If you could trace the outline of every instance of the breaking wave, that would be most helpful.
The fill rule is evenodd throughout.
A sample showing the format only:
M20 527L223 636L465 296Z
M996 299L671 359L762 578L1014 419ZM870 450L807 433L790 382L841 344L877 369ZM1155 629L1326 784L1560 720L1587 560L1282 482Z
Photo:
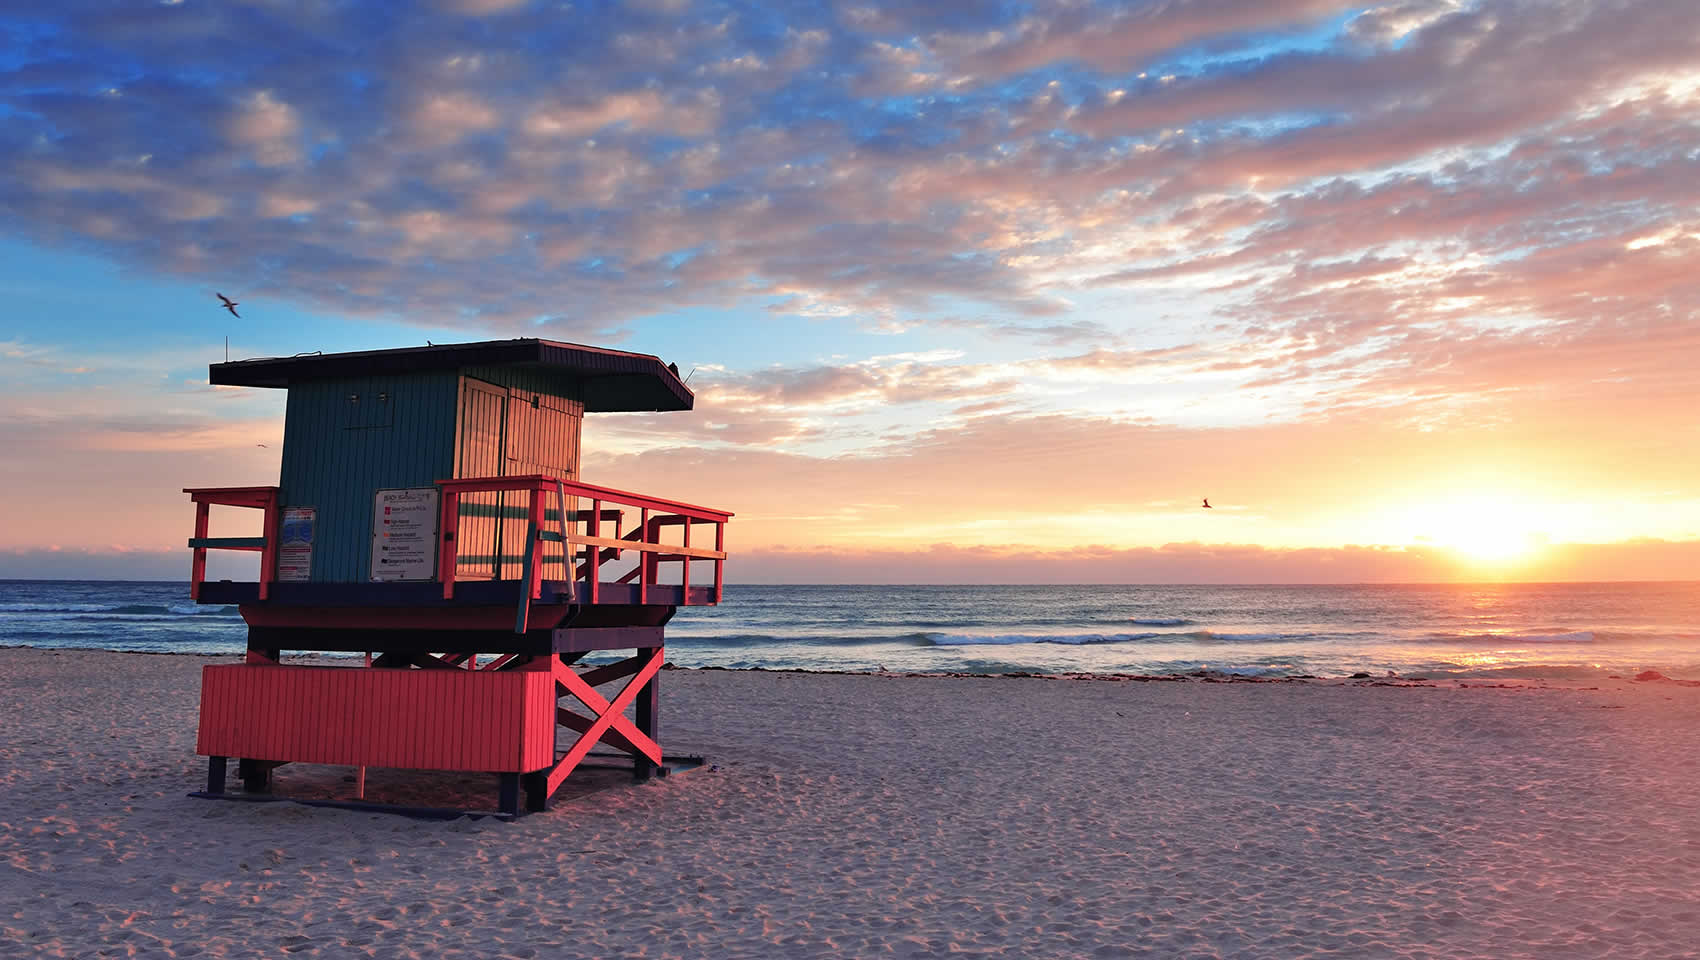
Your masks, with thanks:
M238 607L188 604L161 605L157 604L119 604L113 605L89 603L23 603L0 603L0 614L32 613L73 617L93 615L163 617L239 617Z

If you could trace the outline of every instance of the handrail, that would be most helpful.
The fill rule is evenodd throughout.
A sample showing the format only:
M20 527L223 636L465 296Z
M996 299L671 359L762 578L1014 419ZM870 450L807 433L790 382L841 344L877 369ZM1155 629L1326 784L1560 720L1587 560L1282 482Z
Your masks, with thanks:
M526 493L524 516L528 523L517 626L524 633L531 601L542 597L543 542L560 542L563 576L568 583L584 582L587 602L600 603L602 591L601 566L630 551L638 554L638 564L611 584L637 583L637 603L649 604L652 587L659 585L660 563L681 563L681 603L691 605L691 561L710 561L715 566L711 604L723 599L725 550L724 529L733 512L538 474L502 477L458 478L437 481L440 497L438 570L445 600L454 598L459 546L460 499L463 495L497 492ZM183 488L197 508L194 535L187 543L192 552L191 597L199 601L206 570L207 549L257 551L262 555L257 599L267 600L276 577L279 555L279 486ZM209 537L210 507L216 505L261 509L264 513L261 537ZM714 548L692 544L693 526L714 525ZM661 543L662 528L682 525L682 543ZM635 509L642 519L631 531L622 533L624 509ZM544 530L551 494L557 511L559 530ZM580 497L592 500L590 510L567 509L567 503ZM613 537L602 535L603 523L613 523Z
M540 490L554 490L557 481L564 486L568 494L587 497L593 500L609 500L629 506L665 510L697 520L723 522L735 515L731 512L595 485L539 474L496 477L439 480L435 483L446 492L494 492Z
M257 598L264 601L269 595L269 584L275 577L278 552L277 548L278 486L261 486L256 487L206 488L183 488L196 506L195 532L187 545L192 549L191 599L198 601L201 586L205 579L205 560L207 549L223 549L261 552L261 562ZM208 537L210 509L212 505L232 506L263 510L262 537Z
M600 565L628 551L637 552L638 603L648 604L650 588L657 584L660 562L679 562L682 566L682 602L690 604L690 561L705 560L714 562L713 601L717 603L723 598L724 525L734 514L721 510L539 474L514 476L440 480L440 532L438 567L445 600L454 598L459 553L458 536L461 496L481 493L512 492L527 494L522 515L527 521L516 632L525 632L531 600L541 598L544 542L562 542L561 562L568 582L586 581L589 603L599 603L601 591ZM623 537L619 531L621 510L604 510L605 501L640 510L641 522ZM715 548L690 545L692 526L707 523L715 526ZM683 525L682 545L659 542L662 526ZM544 529L550 495L556 500L560 532ZM589 511L567 509L568 498L586 497L593 502ZM601 525L609 513L614 514L615 536L601 536ZM632 573L615 582L630 583ZM578 533L580 522L587 528Z

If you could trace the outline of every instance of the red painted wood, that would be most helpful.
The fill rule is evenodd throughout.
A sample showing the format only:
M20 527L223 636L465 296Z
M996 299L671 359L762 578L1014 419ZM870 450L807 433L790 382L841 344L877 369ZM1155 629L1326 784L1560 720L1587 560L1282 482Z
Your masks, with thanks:
M258 598L265 600L268 595L268 583L275 578L276 547L277 487L245 487L241 488L184 488L196 506L195 537L202 540L208 536L210 505L221 505L257 508L264 510L263 531L266 544L258 548L245 546L192 548L191 599L199 601L201 583L205 580L205 550L212 549L258 550L262 553Z
M555 710L557 702L554 679L551 673L539 671L527 674L527 712L532 724L531 735L524 749L523 763L527 770L541 770L551 765L556 759L556 735Z
M613 727L658 764L661 760L661 752L658 744L642 733L624 714L645 683L659 671L664 659L663 650L658 648L650 653L646 664L610 703L585 683L570 668L557 662L554 674L556 681L598 713L598 717L561 759L551 772L547 784L547 792L551 794L600 739L603 731Z
M513 756L522 770L529 771L537 768L534 761L538 745L538 726L536 720L537 699L539 687L536 674L522 674L521 697L515 706L520 715L520 722L517 726L518 737L503 737L502 742L496 745L501 752ZM549 753L552 760L552 745Z
M398 672L399 680L398 689L391 720L400 733L398 745L398 766L421 768L430 768L426 759L427 743L423 725L406 723L404 719L410 714L413 705L421 699L422 687L431 674L423 670L404 670Z
M524 766L521 746L527 736L525 703L527 692L526 675L517 673L519 695L511 701L487 697L479 709L479 738L495 755L510 758L516 767L523 772ZM510 716L514 722L503 722Z
M200 701L200 723L198 728L196 750L199 755L214 755L208 748L209 740L220 739L217 731L222 728L222 688L213 683L209 683L204 666L202 679Z
M723 573L724 559L715 559L714 564L714 601L717 605L722 600L724 584ZM716 523L715 528L715 549L720 552L725 553L725 542L724 537L725 523Z
M205 578L205 567L206 547L196 547L192 549L191 600L198 600L201 585ZM198 501L195 503L196 513L194 528L196 538L204 538L208 536L210 504Z
M274 727L277 739L274 754L279 760L309 755L301 747L301 695L298 671L288 671L283 674L276 685L274 709L283 722Z
M531 561L530 567L529 596L534 599L541 597L542 566L543 558L542 543L537 534L544 529L545 505L543 488L531 490L529 497L528 522L530 540L527 547Z
M650 562L651 554L646 551L639 554L639 605L648 604L648 587L653 581ZM651 525L650 510L646 507L641 510L641 527L642 535L640 539L644 542L650 542L654 535L655 528Z
M204 668L197 750L202 755L248 757L263 760L474 771L523 772L545 766L553 745L534 735L542 707L553 708L551 676L529 672L435 671L285 665L259 668L242 665L214 665Z
M370 697L362 694L354 677L345 678L339 692L348 704L345 729L349 732L348 744L350 749L351 765L359 765L352 760L361 756L370 756L373 742L369 728L370 724L366 718L370 705Z
M599 603L599 571L603 549L594 547L589 550L587 579L588 577L590 603ZM587 521L587 535L599 538L600 532L602 503L601 499L593 499L591 514Z
M682 584L681 599L684 604L689 605L690 591L691 560L688 556L681 559L682 577ZM691 533L692 527L691 518L686 517L683 526L683 538L682 545L688 549L691 544Z
M364 731L371 745L370 766L391 766L400 753L394 747L397 729L390 721L395 715L393 700L399 681L391 680L388 682L369 684L364 692L370 704Z
M280 533L278 525L279 519L275 493L267 498L263 510L263 527L265 542L262 552L258 589L258 598L263 601L269 597L269 584L275 579L278 553L278 540Z
M451 764L463 770L472 762L479 748L476 731L468 721L479 701L483 699L481 689L467 683L450 683L453 689L452 708L449 718L457 735L448 737L444 744L448 752ZM476 661L474 657L469 659L469 664Z
M369 607L281 606L274 604L241 604L238 611L249 626L282 627L338 627L352 629L395 630L411 629L430 630L512 630L515 612L513 605L464 607ZM530 616L530 629L555 629L570 611L565 604L535 604Z
M233 692L242 702L238 712L236 730L252 727L255 733L250 750L246 753L239 750L232 751L233 755L244 755L262 759L273 757L277 752L274 742L275 732L271 723L255 724L255 718L272 716L276 683L253 685L241 685L234 688Z
M485 695L486 691L480 691L480 695L469 700L465 712L461 718L462 725L470 742L478 745L478 750L487 750L499 756L502 752L496 742L496 727L492 721L493 703L500 698Z
M443 598L453 599L456 567L458 560L458 544L457 535L459 515L459 491L446 489L442 493L440 501L439 536L439 560L438 565L439 577L443 585Z
M671 500L539 474L528 474L502 477L458 478L437 481L437 485L445 492L489 492L554 489L558 480L563 484L568 494L613 501L635 507L646 507L691 516L704 521L729 519L733 513Z
M193 502L245 507L264 507L268 501L274 499L279 488L271 486L251 487L201 488L183 488L182 492L190 494Z
M234 737L241 730L246 716L251 714L258 706L255 695L244 697L242 690L234 682L226 682L224 693L226 700L227 718L224 730L227 736ZM234 751L225 751L226 755L241 756Z
M527 703L530 687L528 674L520 673L518 677L518 696L511 700L487 699L483 706L481 720L482 738L496 755L509 758L523 772L525 768L523 746L529 737Z

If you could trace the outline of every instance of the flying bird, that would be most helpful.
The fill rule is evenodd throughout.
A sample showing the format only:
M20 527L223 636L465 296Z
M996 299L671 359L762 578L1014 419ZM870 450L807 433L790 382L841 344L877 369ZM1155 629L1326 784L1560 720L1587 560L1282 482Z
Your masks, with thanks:
M1207 509L1213 509L1207 498L1203 498L1202 508Z
M234 317L241 318L235 308L239 304L220 293L215 292L217 297L222 301L223 307L229 311Z

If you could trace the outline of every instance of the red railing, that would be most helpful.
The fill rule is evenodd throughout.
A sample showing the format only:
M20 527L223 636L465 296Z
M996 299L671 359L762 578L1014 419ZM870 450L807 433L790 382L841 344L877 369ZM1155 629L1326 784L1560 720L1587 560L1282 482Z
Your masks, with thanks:
M277 559L278 486L228 488L185 488L183 492L190 494L196 508L194 535L187 543L192 550L191 598L198 600L205 577L206 549L222 549L261 552L261 562L258 587L258 599L267 600L269 583L275 578ZM261 537L209 538L210 508L219 505L261 509L264 513Z
M723 598L725 549L724 528L733 513L544 475L516 476L440 480L441 496L439 574L445 598L453 598L458 560L458 539L450 534L458 529L461 497L472 493L526 492L525 515L530 529L523 547L521 604L516 629L523 630L529 604L524 601L541 597L544 542L562 542L563 580L585 582L588 603L600 603L602 565L631 550L640 554L637 564L614 583L637 583L637 603L649 603L651 587L657 585L661 562L681 563L681 604L690 604L690 565L694 559L714 562L712 604ZM712 523L716 545L712 549L692 545L692 528ZM682 526L681 544L661 543L660 531L667 526ZM626 509L638 511L641 520L631 532L621 535L622 518ZM549 500L553 499L557 512L558 529L545 529ZM602 536L602 525L612 513L614 537ZM569 505L581 499L590 501L590 510L580 512ZM581 558L573 549L583 547Z
M437 570L444 599L453 599L457 576L461 497L472 494L512 492L526 494L521 517L529 529L523 544L520 601L516 627L523 632L529 615L529 600L541 598L545 543L561 542L561 557L548 560L563 566L561 579L576 584L583 580L587 603L601 603L603 564L614 563L629 551L639 554L637 563L610 583L625 585L637 581L636 602L647 605L658 582L662 563L681 563L679 603L691 605L691 561L713 562L712 604L723 599L726 525L733 513L539 474L515 476L441 480ZM266 600L278 569L278 487L242 487L238 488L186 488L196 506L195 536L187 543L193 550L191 596L198 601L205 578L205 553L210 548L261 552L258 599ZM209 510L213 504L263 509L263 536L208 538ZM693 545L693 532L706 524L713 526L714 547ZM662 530L681 526L680 543L662 543ZM630 532L622 532L627 510L638 512L639 523ZM556 511L556 530L546 529L551 500ZM573 509L579 499L590 501L590 510ZM612 522L613 537L603 536L603 524ZM499 559L494 576L501 578Z

